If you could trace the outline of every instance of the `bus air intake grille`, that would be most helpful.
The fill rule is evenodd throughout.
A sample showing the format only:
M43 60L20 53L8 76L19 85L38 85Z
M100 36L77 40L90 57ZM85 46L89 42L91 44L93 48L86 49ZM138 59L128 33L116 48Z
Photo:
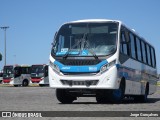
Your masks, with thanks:
M78 85L81 86L86 86L97 85L98 81L99 80L92 80L80 81L66 80L61 80L62 84L64 85L75 86L73 85L78 86Z
M95 65L101 62L100 60L62 60L58 61L65 65L79 66L90 65Z

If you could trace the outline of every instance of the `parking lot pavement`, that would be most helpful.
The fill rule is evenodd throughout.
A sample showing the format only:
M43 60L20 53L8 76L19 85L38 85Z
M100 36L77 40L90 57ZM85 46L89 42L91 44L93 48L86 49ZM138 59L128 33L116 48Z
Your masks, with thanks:
M125 100L120 104L97 104L97 103L94 97L83 97L79 98L71 104L61 104L56 98L55 93L55 89L53 89L49 87L18 87L6 86L4 87L0 87L0 111L160 111L160 87L157 88L157 92L153 95L149 95L149 99L147 103L136 103L135 104L133 100ZM52 119L50 118L46 118L47 120ZM75 120L80 119L78 118L74 118ZM101 119L105 119L102 116ZM97 120L99 119L95 118L93 118ZM114 119L112 118L107 118L110 119ZM67 119L69 118L65 118L63 119ZM126 118L122 118L123 120ZM118 118L113 118L116 119Z

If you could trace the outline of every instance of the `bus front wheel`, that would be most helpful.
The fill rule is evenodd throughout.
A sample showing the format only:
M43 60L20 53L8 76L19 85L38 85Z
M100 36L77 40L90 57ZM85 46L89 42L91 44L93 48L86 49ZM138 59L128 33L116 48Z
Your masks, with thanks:
M76 97L70 95L70 93L69 95L65 89L56 89L56 96L59 101L64 104L68 104L73 102L76 98Z
M108 97L109 93L109 90L99 90L96 95L96 99L97 103L102 104L110 102L109 101L109 95Z

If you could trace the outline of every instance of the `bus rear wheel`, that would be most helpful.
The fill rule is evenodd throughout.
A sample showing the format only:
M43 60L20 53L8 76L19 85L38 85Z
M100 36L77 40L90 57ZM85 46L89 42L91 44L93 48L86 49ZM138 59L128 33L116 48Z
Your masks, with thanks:
M144 95L140 95L134 96L134 101L137 102L142 103L146 103L148 100L149 88L149 84L146 85L146 86Z
M65 89L56 89L56 96L59 101L64 104L67 104L72 103L75 99L76 101L76 97L70 95L70 93L69 95Z

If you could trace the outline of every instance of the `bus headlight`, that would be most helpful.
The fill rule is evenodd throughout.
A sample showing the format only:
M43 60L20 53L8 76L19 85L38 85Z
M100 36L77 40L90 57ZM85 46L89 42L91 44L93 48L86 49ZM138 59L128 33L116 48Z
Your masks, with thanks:
M104 66L101 67L100 72L103 73L108 70L115 65L116 61L117 60L113 60L113 61L109 63L104 65Z
M49 65L55 72L60 73L60 70L58 66L50 61Z

